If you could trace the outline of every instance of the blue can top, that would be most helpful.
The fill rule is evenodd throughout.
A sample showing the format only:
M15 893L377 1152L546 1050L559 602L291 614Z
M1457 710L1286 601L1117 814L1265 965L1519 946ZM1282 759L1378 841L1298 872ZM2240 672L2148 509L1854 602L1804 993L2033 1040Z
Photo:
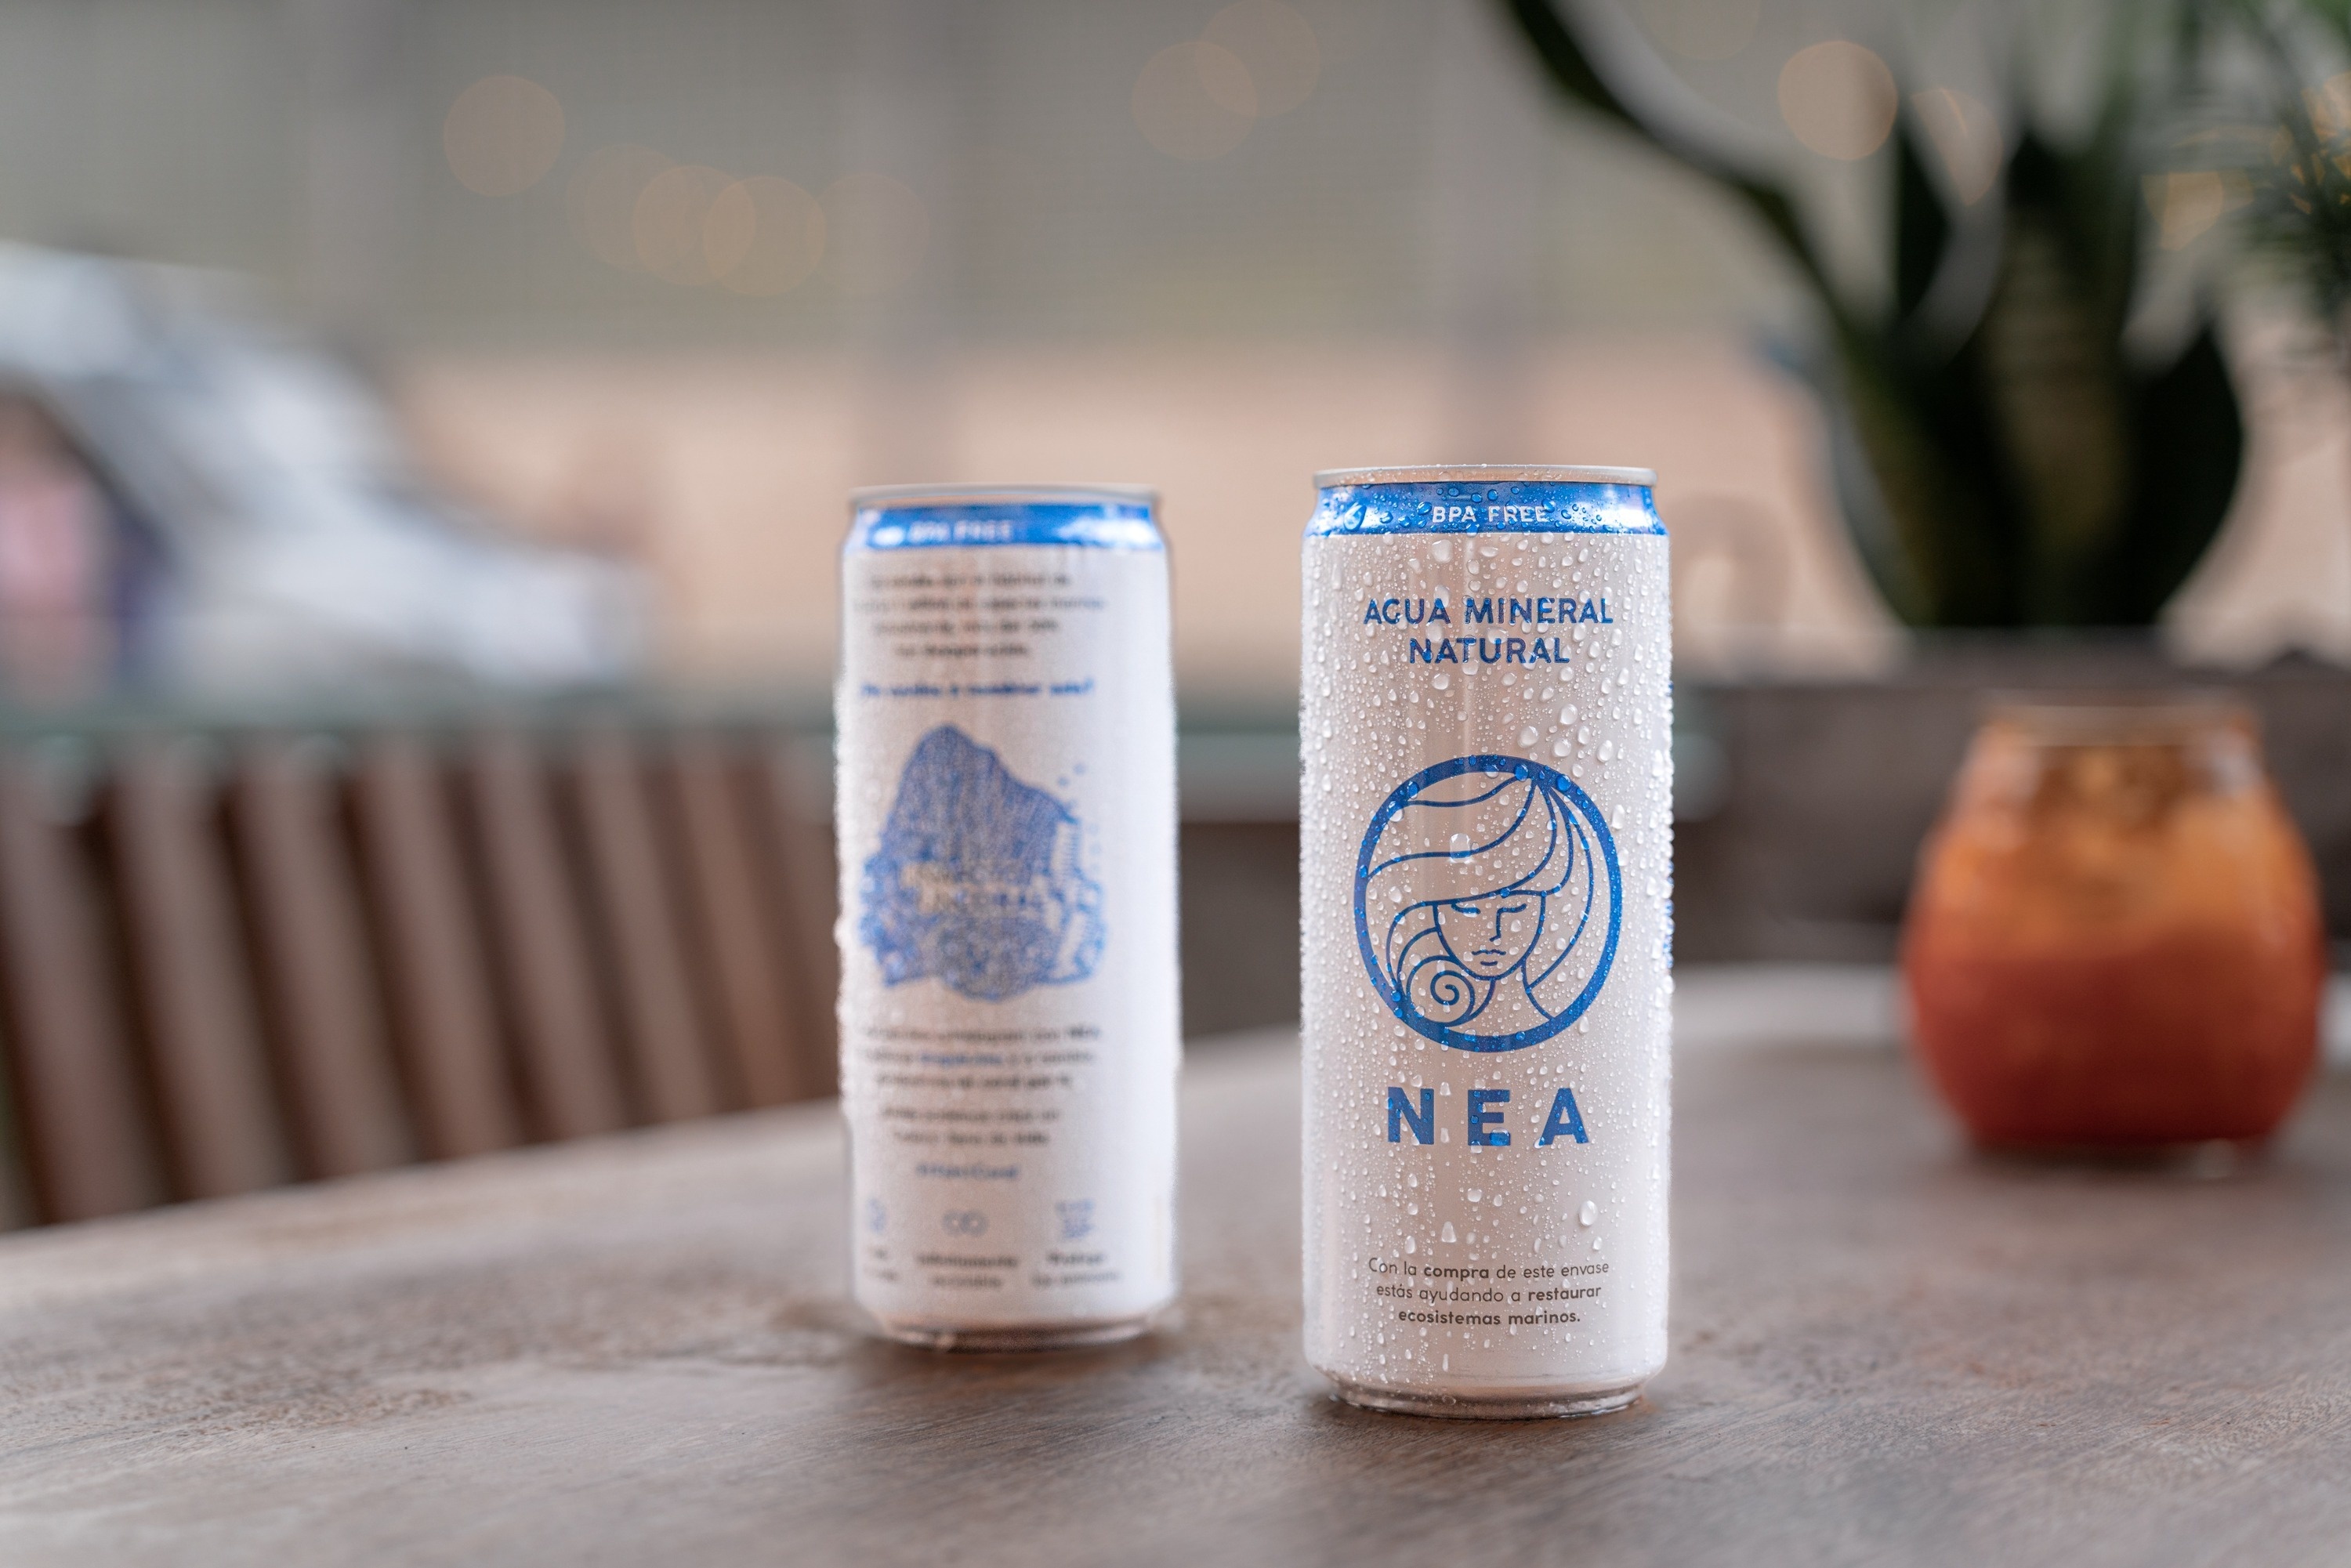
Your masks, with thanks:
M1315 476L1321 499L1307 529L1309 537L1407 533L1596 533L1663 535L1666 531L1654 505L1655 472L1643 468L1490 466L1372 468L1328 471Z
M1140 486L1039 485L1016 486L887 486L852 492L852 524L843 549L853 551L1010 545L1065 545L1153 551L1165 549L1155 520L1156 493Z

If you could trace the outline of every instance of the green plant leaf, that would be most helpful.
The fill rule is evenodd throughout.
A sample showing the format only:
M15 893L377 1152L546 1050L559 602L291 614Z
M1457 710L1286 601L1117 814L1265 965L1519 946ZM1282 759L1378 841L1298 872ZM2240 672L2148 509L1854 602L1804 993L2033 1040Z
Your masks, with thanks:
M2021 514L2022 549L2012 569L2019 574L2025 614L2036 623L2077 625L2098 618L2085 598L2085 580L2105 559L2126 507L2131 444L2108 250L2099 215L2082 212L2078 175L2033 139L2026 138L2011 165L2006 233L1999 278L1977 335L1982 392Z
M1887 599L1903 621L1917 626L2006 625L2022 622L2023 607L2014 570L2021 510L2009 491L2004 457L1978 383L1980 358L1972 343L1957 357L1925 350L1911 334L1850 336L1840 342L1837 380L1829 390L1832 423L1849 421L1858 448L1867 455L1870 484L1865 487L1850 473L1840 477L1842 508L1859 545L1866 534L1881 535L1899 548L1900 568L1875 572L1882 585L1907 585ZM1884 517L1868 517L1873 497Z
M1908 116L1902 116L1896 129L1896 155L1894 210L1896 227L1894 256L1895 309L1898 319L1914 319L1937 279L1951 240L1952 227L1943 197L1928 169Z
M1669 136L1642 119L1603 76L1552 0L1503 0L1506 11L1541 62L1555 88L1577 104L1601 114L1689 169L1710 179L1737 195L1779 243L1823 308L1841 323L1847 320L1847 311L1790 197L1779 188L1747 177L1679 138Z
M2107 620L2125 624L2151 622L2196 567L2219 534L2236 490L2242 455L2243 430L2239 404L2215 330L2208 325L2168 367L2138 382L2133 396L2135 455L2129 511L2116 549L2105 564L2112 597L2105 606Z

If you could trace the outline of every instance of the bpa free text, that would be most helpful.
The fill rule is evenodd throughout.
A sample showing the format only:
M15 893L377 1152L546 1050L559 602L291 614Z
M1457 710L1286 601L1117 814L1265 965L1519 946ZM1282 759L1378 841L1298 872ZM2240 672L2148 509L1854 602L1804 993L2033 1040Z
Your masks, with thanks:
M1482 519L1488 523L1521 526L1548 524L1554 520L1553 507L1547 504L1491 504L1481 507L1472 504L1437 503L1432 507L1432 521L1439 525L1455 522L1474 523Z

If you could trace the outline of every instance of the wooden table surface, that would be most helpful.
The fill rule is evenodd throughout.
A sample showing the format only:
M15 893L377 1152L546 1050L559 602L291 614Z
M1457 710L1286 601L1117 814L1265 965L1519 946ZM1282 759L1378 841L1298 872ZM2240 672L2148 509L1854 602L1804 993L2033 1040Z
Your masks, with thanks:
M830 1106L755 1115L0 1240L0 1561L7 1563L895 1563L1569 1562L1580 1563L2341 1562L2351 1556L2351 1080L2322 1081L2267 1167L2225 1179L1986 1165L1962 1155L1895 1052L1797 1041L1687 1051L1677 1085L1673 1360L1643 1405L1597 1421L1479 1425L1371 1414L1334 1404L1300 1358L1295 1045L1276 1039L1196 1052L1186 1091L1186 1301L1180 1325L1133 1346L1056 1356L942 1358L864 1339L843 1307L842 1143Z

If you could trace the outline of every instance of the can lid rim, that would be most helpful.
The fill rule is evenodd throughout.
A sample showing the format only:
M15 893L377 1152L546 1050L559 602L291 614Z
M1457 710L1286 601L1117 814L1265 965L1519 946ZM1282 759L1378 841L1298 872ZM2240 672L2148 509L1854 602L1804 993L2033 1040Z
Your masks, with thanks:
M860 487L849 491L849 501L853 509L877 504L899 505L931 500L967 503L977 501L1025 502L1081 502L1090 500L1157 507L1160 496L1155 487L1141 485L1045 482L1023 484L953 483L925 485L904 484Z
M1533 465L1399 465L1327 469L1316 473L1313 479L1318 489L1370 484L1515 481L1625 485L1654 487L1657 476L1652 468L1622 466Z

